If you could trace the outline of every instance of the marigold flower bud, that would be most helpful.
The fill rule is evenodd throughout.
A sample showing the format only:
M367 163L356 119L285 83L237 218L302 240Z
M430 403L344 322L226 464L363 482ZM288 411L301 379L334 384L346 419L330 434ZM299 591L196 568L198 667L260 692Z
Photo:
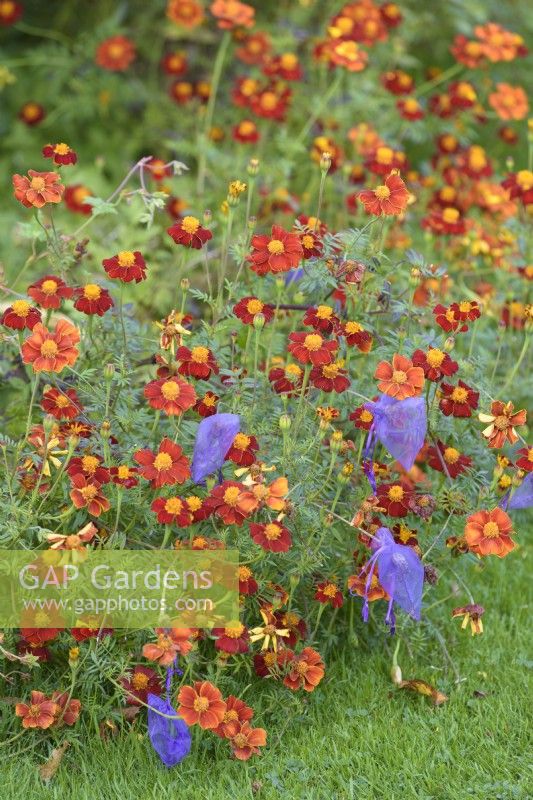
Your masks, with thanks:
M253 326L256 330L260 330L264 327L266 319L263 313L256 313L253 319Z
M337 430L331 435L330 442L330 449L335 452L339 452L342 446L343 442L343 435L342 431Z
M100 433L103 438L109 438L111 431L111 425L109 420L104 420L102 424L100 429Z
M212 211L208 209L206 209L203 214L203 222L204 226L208 226L212 220Z
M247 225L249 230L252 231L254 230L257 223L257 218L254 216L250 216L248 220Z
M455 345L455 341L454 337L449 337L445 340L443 348L446 352L451 352L453 349Z
M54 417L52 415L46 414L43 420L43 429L46 437L48 437L52 431L54 426L56 422Z
M284 414L279 417L278 423L281 430L284 431L289 430L292 424L291 416Z
M418 284L420 280L421 274L420 270L415 267L411 269L410 273L410 277L409 281L411 285L416 285Z
M289 578L289 582L291 589L295 588L299 585L300 581L300 577L298 575L293 573L294 574L291 574Z
M114 376L115 368L114 364L110 363L109 363L104 366L103 374L104 378L104 380L108 381L112 380Z
M77 666L77 664L79 657L80 650L79 647L73 647L69 649L69 665L72 667Z
M190 287L190 280L187 278L182 278L180 282L180 288L185 292L186 290L187 292Z
M322 173L325 174L328 172L331 166L332 160L331 154L328 152L323 152L321 156L320 163L320 168Z
M257 175L259 171L260 161L256 158L251 158L247 166L247 173L252 177Z

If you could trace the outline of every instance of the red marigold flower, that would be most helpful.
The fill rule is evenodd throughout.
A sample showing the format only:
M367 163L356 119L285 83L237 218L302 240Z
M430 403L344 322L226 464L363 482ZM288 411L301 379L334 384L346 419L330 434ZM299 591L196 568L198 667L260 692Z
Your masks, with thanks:
M334 391L337 393L342 393L349 387L350 381L347 375L347 371L343 368L345 361L341 360L333 363L315 367L311 370L310 377L310 382L317 388L328 393Z
M70 698L68 691L54 691L51 696L51 701L57 704L57 709L55 719L55 724L62 724L70 726L74 725L78 719L82 706L80 699Z
M514 549L515 544L511 537L513 530L513 523L509 516L501 508L497 507L491 511L481 510L469 516L466 521L464 532L465 539L471 552L481 556L494 555L503 558Z
M325 666L319 653L311 647L305 647L299 655L295 655L290 664L290 670L284 679L284 685L294 691L302 688L308 692L313 691L321 681L325 673Z
M452 376L458 369L458 363L451 360L450 356L437 348L430 347L427 352L420 350L416 350L413 354L412 360L414 365L422 368L426 379L433 381L438 381L444 376Z
M356 346L362 353L368 353L372 348L373 342L373 338L371 334L363 328L361 324L355 321L348 321L342 323L337 331L337 335L345 336L347 345L352 346Z
M175 51L164 56L161 60L160 65L162 70L167 74L177 76L184 74L187 70L188 65L186 53L179 51Z
M252 295L241 299L233 308L234 313L244 324L253 325L255 319L258 314L262 314L265 320L265 324L271 321L274 315L274 306L267 304Z
M130 467L126 465L121 465L117 466L110 467L110 474L113 483L117 485L122 486L127 489L131 489L138 485L138 481L137 476L139 470L135 467Z
M210 6L210 10L214 17L218 19L218 27L225 30L230 30L236 27L245 28L250 28L254 26L255 9L250 5L243 3L238 0L214 0Z
M226 653L234 654L247 652L249 648L249 634L245 626L240 621L236 620L229 623L223 628L213 628L211 633L216 637L215 648Z
M478 407L479 393L475 391L460 379L457 386L442 383L439 390L442 394L439 407L446 416L463 417L470 417L473 409L474 410Z
M341 39L337 41L332 41L328 48L327 52L330 60L333 64L346 68L349 72L358 72L364 70L368 62L368 53L362 49L357 42L349 39Z
M69 463L67 469L67 474L72 478L78 474L82 474L83 476L100 484L104 484L110 482L110 476L109 469L103 466L101 457L93 455L89 452L82 456L72 458Z
M101 628L96 617L83 618L83 624L91 623L91 627L84 627L80 624L70 630L73 637L77 642L83 642L90 638L101 639L105 636L111 636L114 630L110 628Z
M88 513L92 516L98 517L110 508L110 502L100 491L101 487L101 483L86 477L81 473L77 473L71 477L71 482L73 487L69 494L73 503L76 508L87 508Z
M20 629L20 634L27 643L36 647L53 640L58 636L62 629L56 628L26 628L24 627Z
M171 236L176 244L180 244L195 249L201 249L204 244L212 238L212 233L208 230L202 227L199 220L193 216L186 216L182 219L176 221L174 225L167 229L167 233Z
M238 567L239 593L241 595L254 595L258 590L258 584L253 575L252 571L246 566L243 565Z
M285 119L291 96L291 91L287 85L274 84L262 89L261 90L255 81L254 84L243 81L238 88L243 92L247 90L253 92L247 97L245 95L240 98L244 105L249 105L250 109L259 117L283 122ZM233 96L236 101L238 97L238 89Z
M300 65L298 57L295 53L288 52L267 59L263 67L263 73L267 76L280 78L285 81L298 81L303 79L303 72Z
M289 364L284 368L280 367L270 370L268 377L274 391L279 394L285 394L291 396L300 390L303 373L303 371L297 364Z
M5 310L0 318L0 324L15 330L22 330L25 328L32 330L37 323L41 321L41 313L37 308L30 305L30 303L24 300L16 300Z
M344 600L342 592L334 581L323 581L317 585L317 587L314 598L324 605L328 603L334 608L340 608L343 604Z
M477 145L473 145L459 155L457 159L457 167L461 172L474 180L478 180L483 177L489 177L493 171L491 163L487 157L484 148Z
M421 367L413 366L413 362L408 358L399 354L393 354L392 363L381 361L378 365L373 377L379 380L378 389L384 393L399 400L420 395L423 389L424 383L424 372Z
M78 349L74 346L80 342L80 334L78 329L65 319L60 319L56 324L54 331L50 331L41 323L37 323L34 327L31 334L22 344L22 355L24 364L32 364L33 372L48 371L60 373L66 366L73 366L78 356Z
M217 405L219 400L219 396L208 390L202 398L198 399L193 409L202 417L206 418L217 413Z
M49 309L58 309L63 299L71 298L74 291L71 287L68 287L62 279L54 275L46 275L33 284L28 287L28 293L42 308Z
M7 26L14 24L22 17L23 11L23 5L13 0L0 0L0 25Z
M194 88L192 84L188 81L178 81L173 82L169 88L169 95L178 105L183 105L189 102L193 96Z
M339 321L332 307L324 305L320 305L317 307L310 307L307 310L302 324L311 326L321 333L328 335L332 333L339 323Z
M57 173L51 172L40 172L33 170L28 171L29 178L18 174L13 175L12 179L15 198L27 208L41 208L48 203L60 203L65 187L59 183L60 177Z
M514 407L512 402L504 403L500 401L494 401L491 405L491 414L480 413L478 416L479 420L484 423L489 423L488 427L483 430L482 434L488 441L489 448L499 448L503 447L506 441L513 445L519 438L515 430L515 426L520 426L525 424L527 417L527 413L525 409L514 413Z
M481 311L477 302L478 301L466 301L466 300L459 303L453 303L450 307L454 312L456 318L461 321L467 321L465 320L473 321L477 319L481 316Z
M401 12L397 4L392 2L384 2L379 8L380 13L385 25L389 28L393 28L399 25L403 19Z
M411 491L398 482L393 484L383 484L378 487L377 494L379 502L379 506L384 509L386 514L393 517L406 517L410 510L409 501L412 495Z
M406 168L407 164L405 156L402 152L394 150L387 145L379 144L370 154L365 161L365 165L372 173L380 175L391 175L394 171Z
M418 550L418 539L416 530L411 529L403 523L397 523L392 529L393 538L396 543L412 547Z
M274 273L286 272L297 266L303 257L303 249L298 234L286 231L277 225L272 225L271 235L253 235L251 243L253 252L247 257L251 265L251 269L259 275L264 275L269 272Z
M378 216L385 215L399 215L404 211L407 205L409 194L403 181L398 174L392 172L385 180L384 184L377 187L373 190L364 190L358 193L358 198L363 204L367 213L373 214Z
M212 514L212 508L208 505L207 500L196 495L190 495L184 499L187 507L192 516L192 521L195 523L206 519Z
M196 681L193 686L182 686L179 691L177 700L179 704L177 712L184 720L189 727L197 723L203 729L216 729L223 720L226 709L226 704L223 699L220 690L208 681Z
M454 38L450 51L457 61L471 69L478 68L485 58L483 47L480 42L473 40L468 40L466 36L459 34Z
M192 648L192 644L190 640L193 632L190 628L176 629L178 628L166 629L156 628L157 638L156 642L148 643L143 646L142 652L144 657L161 665L167 667L175 661L177 655L187 655Z
M259 754L259 747L266 746L267 732L262 728L252 728L248 722L243 722L237 732L229 738L233 754L238 760L248 760L252 755Z
M57 419L74 419L83 409L76 392L73 388L62 390L55 388L48 388L43 393L41 406L45 413L50 414Z
M96 63L103 68L109 71L122 71L126 70L136 57L136 51L134 43L124 36L118 35L109 38L100 43L96 51L95 58Z
M82 287L74 288L74 295L76 299L74 303L74 308L88 315L95 315L102 316L109 309L115 305L108 291L96 284L90 283Z
M176 352L176 361L180 363L178 370L179 374L205 380L210 377L211 373L218 374L219 368L213 353L209 348L202 346L196 346L191 349L181 345Z
M202 5L196 0L169 0L167 5L166 14L169 19L180 26L190 30L200 25L204 19L204 11Z
M180 527L188 527L192 522L192 516L185 501L179 497L173 496L168 498L160 497L153 501L151 508L157 515L158 522L162 524L169 524L173 523Z
M115 278L125 282L130 282L134 280L137 284L146 278L146 264L143 257L139 251L121 251L116 255L109 259L104 259L102 263L106 272L110 278Z
M248 144L251 143L257 143L260 138L260 134L256 125L252 120L244 119L232 128L232 135L233 139L239 142Z
M247 435L242 433L238 433L233 442L225 457L226 460L230 460L241 466L249 466L255 462L255 453L259 450L259 446L256 437Z
M290 548L292 544L292 539L289 530L279 522L275 521L266 524L250 523L250 533L253 541L258 544L265 550L273 552L287 552Z
M226 709L223 720L217 728L212 731L221 738L230 738L238 732L243 722L247 722L252 719L254 711L245 702L231 694L226 700Z
M235 51L236 57L246 64L253 65L261 65L264 61L272 46L269 35L266 32L258 31L252 33L246 34L240 42L240 46Z
M79 213L84 215L88 215L92 214L92 206L88 203L84 202L86 198L92 196L91 190L87 187L81 184L73 184L65 188L64 198L65 204L69 210L75 213Z
M159 696L162 692L163 688L158 674L152 669L143 665L136 665L130 674L119 679L119 681L126 693L126 701L128 705L136 706L148 702L148 694L151 693Z
M289 340L288 351L297 359L302 363L317 366L331 363L338 348L338 342L335 340L326 341L320 334L316 333L309 334L296 332L289 335Z
M50 144L43 146L42 153L45 158L51 158L56 165L74 165L77 161L77 154L70 146L64 143L59 143L55 144Z
M460 326L460 320L458 314L458 304L453 304L446 308L440 304L439 304L433 308L433 313L435 316L435 322L446 332L465 332L469 329L467 325Z
M30 697L30 703L17 703L15 707L15 715L22 718L22 725L24 729L33 728L47 729L54 723L58 708L57 704L45 696L43 692L32 690Z
M303 258L306 260L314 257L319 258L323 252L323 244L318 234L309 230L299 233L300 240L303 250Z
M363 404L357 408L349 415L349 419L354 422L354 427L355 427L361 430L370 430L374 420L374 416L372 412L367 409Z
M196 394L193 386L176 376L175 376L152 381L145 386L144 391L144 395L148 400L150 406L158 410L162 410L168 415L180 415L195 405L196 401Z
M524 206L533 205L533 172L529 170L521 170L517 172L509 174L507 178L501 183L502 187L509 190L509 195L511 199L520 198Z
M464 233L466 229L465 221L461 217L459 209L451 207L447 207L443 209L433 209L428 216L422 219L422 227L436 234L448 235L449 234L456 235Z
M231 524L242 525L244 519L257 509L259 502L254 495L247 487L240 483L233 481L225 481L213 489L205 503L210 510L222 519L225 524Z
M160 444L157 453L147 449L140 450L134 453L134 459L140 466L139 472L145 479L151 481L152 488L159 488L163 486L184 483L190 476L189 461L183 454L182 448L171 440L165 437Z
M450 478L454 479L461 474L472 465L472 459L462 454L455 447L447 446L438 440L437 445L429 448L427 452L427 462L432 469L449 474Z
M414 88L414 80L412 77L402 70L393 70L384 73L381 78L381 82L385 89L395 95L406 95L411 93Z
M39 124L46 116L46 112L44 108L41 104L31 101L24 104L19 111L18 116L25 124L31 127Z
M425 114L423 109L419 102L414 98L405 98L397 101L396 106L400 112L400 116L404 119L412 121L416 121L424 118Z
M529 472L533 471L533 446L530 446L518 449L516 454L521 456L516 461L516 466L520 469Z

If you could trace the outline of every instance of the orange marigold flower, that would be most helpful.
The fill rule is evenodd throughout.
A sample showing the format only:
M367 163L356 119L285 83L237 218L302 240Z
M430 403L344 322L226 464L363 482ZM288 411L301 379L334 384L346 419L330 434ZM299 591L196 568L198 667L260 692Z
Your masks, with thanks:
M31 306L29 302L23 299L14 301L12 305L5 309L0 318L0 324L14 330L22 330L26 328L32 331L37 323L41 321L41 312L35 307Z
M484 423L489 423L488 427L482 431L482 435L488 440L488 444L490 448L499 448L503 447L506 441L513 445L519 438L515 430L515 426L520 426L525 424L527 417L527 413L525 409L514 413L514 407L512 402L504 403L500 401L494 401L491 405L491 414L480 413L478 416L479 420Z
M226 709L226 704L223 699L220 690L208 681L196 681L193 686L182 686L179 691L177 700L179 704L177 712L184 720L189 727L197 723L203 729L216 729L223 720Z
M379 216L384 215L399 215L404 211L407 205L409 194L403 181L398 174L392 173L385 179L385 183L372 190L364 190L359 193L358 197L363 204L367 213Z
M117 35L104 40L98 47L96 51L95 58L96 63L103 68L109 71L122 71L126 70L136 57L136 53L135 46L132 41L122 35Z
M367 562L359 573L355 575L349 576L347 583L348 589L352 595L355 594L366 599L370 602L382 599L388 600L389 596L379 582L378 568L375 564L373 570L369 588L367 590L368 571L370 562Z
M471 552L481 556L494 555L503 558L514 549L515 544L511 537L513 530L513 523L509 516L501 508L497 507L491 511L482 510L470 515L467 519L464 531L465 540Z
M65 187L59 182L60 178L59 174L52 172L40 172L33 170L28 170L28 177L17 174L13 175L12 179L15 198L27 208L33 207L37 208L41 208L48 203L60 203Z
M42 151L43 157L53 159L54 163L59 166L72 165L77 164L77 154L70 146L62 142L60 143L52 144L48 144L43 147Z
M259 275L264 275L269 272L274 273L286 272L297 266L303 257L303 249L298 235L287 231L276 225L272 225L271 235L254 235L251 242L252 246L252 252L248 257L252 270Z
M22 355L24 363L31 364L34 372L47 371L60 373L66 366L73 366L78 356L78 349L74 346L80 342L80 331L68 321L61 318L56 324L54 331L50 331L41 323L37 323L34 327L31 335L24 342L22 346Z
M253 495L261 507L264 506L276 511L284 511L286 503L285 498L288 493L288 482L286 477L279 477L270 484L259 482L250 481L249 485Z
M488 60L494 63L501 61L512 61L518 56L522 56L527 53L523 38L519 35L507 30L500 25L496 23L489 22L484 25L479 25L475 27L474 32L476 36L481 42L483 53Z
M224 523L231 524L242 525L244 519L257 509L259 502L249 488L242 484L234 481L225 481L213 489L210 495L205 502L206 505L211 511L222 519Z
M357 42L349 39L340 39L342 40L332 42L328 47L327 52L330 61L335 65L343 67L349 71L354 72L358 72L364 70L368 62L368 55L366 51L361 48Z
M221 738L230 738L236 735L240 728L242 723L247 722L253 718L253 709L241 700L233 695L230 695L226 700L226 710L222 721L217 728L212 731Z
M15 707L15 715L22 718L22 725L24 729L33 728L48 729L54 722L58 711L58 707L57 703L46 697L43 692L32 690L30 698L30 703L17 703Z
M86 508L89 514L96 517L110 509L110 502L101 492L101 483L96 480L87 477L81 473L71 476L72 489L69 494L73 503L76 508Z
M378 389L382 392L398 400L402 400L410 397L419 396L423 390L424 382L424 372L422 368L414 366L412 361L408 358L399 354L395 354L392 359L392 363L381 361L378 365L373 377L379 380Z
M496 91L490 94L488 98L490 106L495 110L499 118L505 120L520 120L525 118L529 111L529 107L527 95L523 88L519 86L515 86L505 83L498 83L496 86Z
M157 453L149 449L140 450L134 453L134 459L140 466L139 472L145 479L151 481L152 488L159 488L164 485L182 484L190 477L189 461L184 455L181 447L168 438L164 438L160 444Z
M137 284L146 278L146 264L143 257L139 251L121 251L110 259L104 259L102 263L106 272L110 278L115 278L125 282L130 282L134 280Z
M196 394L193 386L180 378L174 376L152 381L145 386L144 391L144 395L148 400L150 406L158 410L162 410L168 415L180 415L195 405L196 401Z
M54 724L59 725L63 724L70 726L74 725L78 719L82 706L80 699L69 698L69 691L54 691L51 696L51 701L57 705L57 709Z
M218 20L217 26L221 29L230 30L236 27L247 28L253 27L255 19L255 9L250 5L243 3L238 0L214 0L210 7L210 11Z
M259 753L259 747L265 746L267 736L266 731L262 728L252 728L248 722L243 722L235 733L229 737L230 743L234 756L239 760L247 760L253 755Z
M179 629L176 628L168 629L157 628L156 632L158 636L156 642L148 643L143 646L143 656L148 659L157 663L161 666L168 666L174 662L177 655L187 655L192 648L191 638L193 631L187 628Z
M295 655L289 665L289 671L284 680L284 685L294 691L296 691L301 688L308 692L313 691L321 681L325 673L325 666L319 653L311 647L305 647L299 655Z
M166 11L167 17L174 23L190 30L199 26L204 21L204 13L202 5L196 0L169 0Z

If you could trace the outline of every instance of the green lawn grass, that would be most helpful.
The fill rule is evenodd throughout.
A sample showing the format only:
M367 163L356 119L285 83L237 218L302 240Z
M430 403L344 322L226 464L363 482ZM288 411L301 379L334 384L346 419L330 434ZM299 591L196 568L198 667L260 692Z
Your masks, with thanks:
M411 657L403 648L399 657L405 678L424 677L449 695L449 701L437 709L425 698L395 689L389 678L391 641L380 632L362 635L359 647L340 649L328 657L327 679L293 714L283 693L278 693L279 707L266 709L273 693L261 694L262 683L255 683L252 690L258 723L269 729L269 743L263 755L243 764L228 757L228 745L211 735L194 730L192 755L172 770L165 769L154 754L146 737L134 729L105 744L92 734L90 746L71 744L53 781L45 787L38 776L36 767L45 760L45 754L36 750L14 753L0 766L0 797L4 800L32 800L36 798L90 800L167 798L276 800L283 798L318 800L511 800L531 797L532 776L528 769L528 684L533 658L528 648L527 569L524 547L505 560L486 559L483 572L472 579L475 598L486 607L484 636L472 638L460 628L459 620L448 621L448 609L463 602L462 595L443 604L442 619L450 656L461 679L459 683L443 652L437 647L415 649ZM442 596L449 592L450 584L443 578L439 589ZM23 737L16 742L19 750L26 748Z

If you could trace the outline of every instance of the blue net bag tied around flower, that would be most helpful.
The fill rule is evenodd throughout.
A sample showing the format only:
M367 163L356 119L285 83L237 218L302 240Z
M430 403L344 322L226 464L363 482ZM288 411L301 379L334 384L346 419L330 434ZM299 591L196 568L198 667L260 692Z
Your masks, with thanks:
M222 413L213 415L202 420L197 429L193 454L191 474L194 482L199 483L206 477L220 469L224 463L227 454L237 434L240 430L240 419L239 415L228 413Z
M378 529L371 542L373 554L363 569L367 571L362 612L363 620L367 623L369 614L369 604L368 597L372 582L373 575L377 567L380 584L390 597L385 621L389 626L392 634L395 628L394 602L415 620L420 621L422 596L424 579L424 567L417 553L409 546L397 544L388 528L383 527Z
M533 473L529 473L518 487L512 494L509 491L500 502L498 505L506 511L511 510L521 510L533 507Z
M148 694L148 732L151 744L165 766L170 768L182 761L191 749L191 737L189 728L185 722L177 716L175 711L170 702L170 690L173 672L181 673L170 666L167 671L166 684L166 696L163 698L151 693Z
M424 444L427 428L427 421L425 399L421 397L408 398L404 400L398 400L382 394L378 400L365 403L365 408L373 414L374 418L369 437L371 443L378 439L394 458L407 470L411 469L420 450Z

